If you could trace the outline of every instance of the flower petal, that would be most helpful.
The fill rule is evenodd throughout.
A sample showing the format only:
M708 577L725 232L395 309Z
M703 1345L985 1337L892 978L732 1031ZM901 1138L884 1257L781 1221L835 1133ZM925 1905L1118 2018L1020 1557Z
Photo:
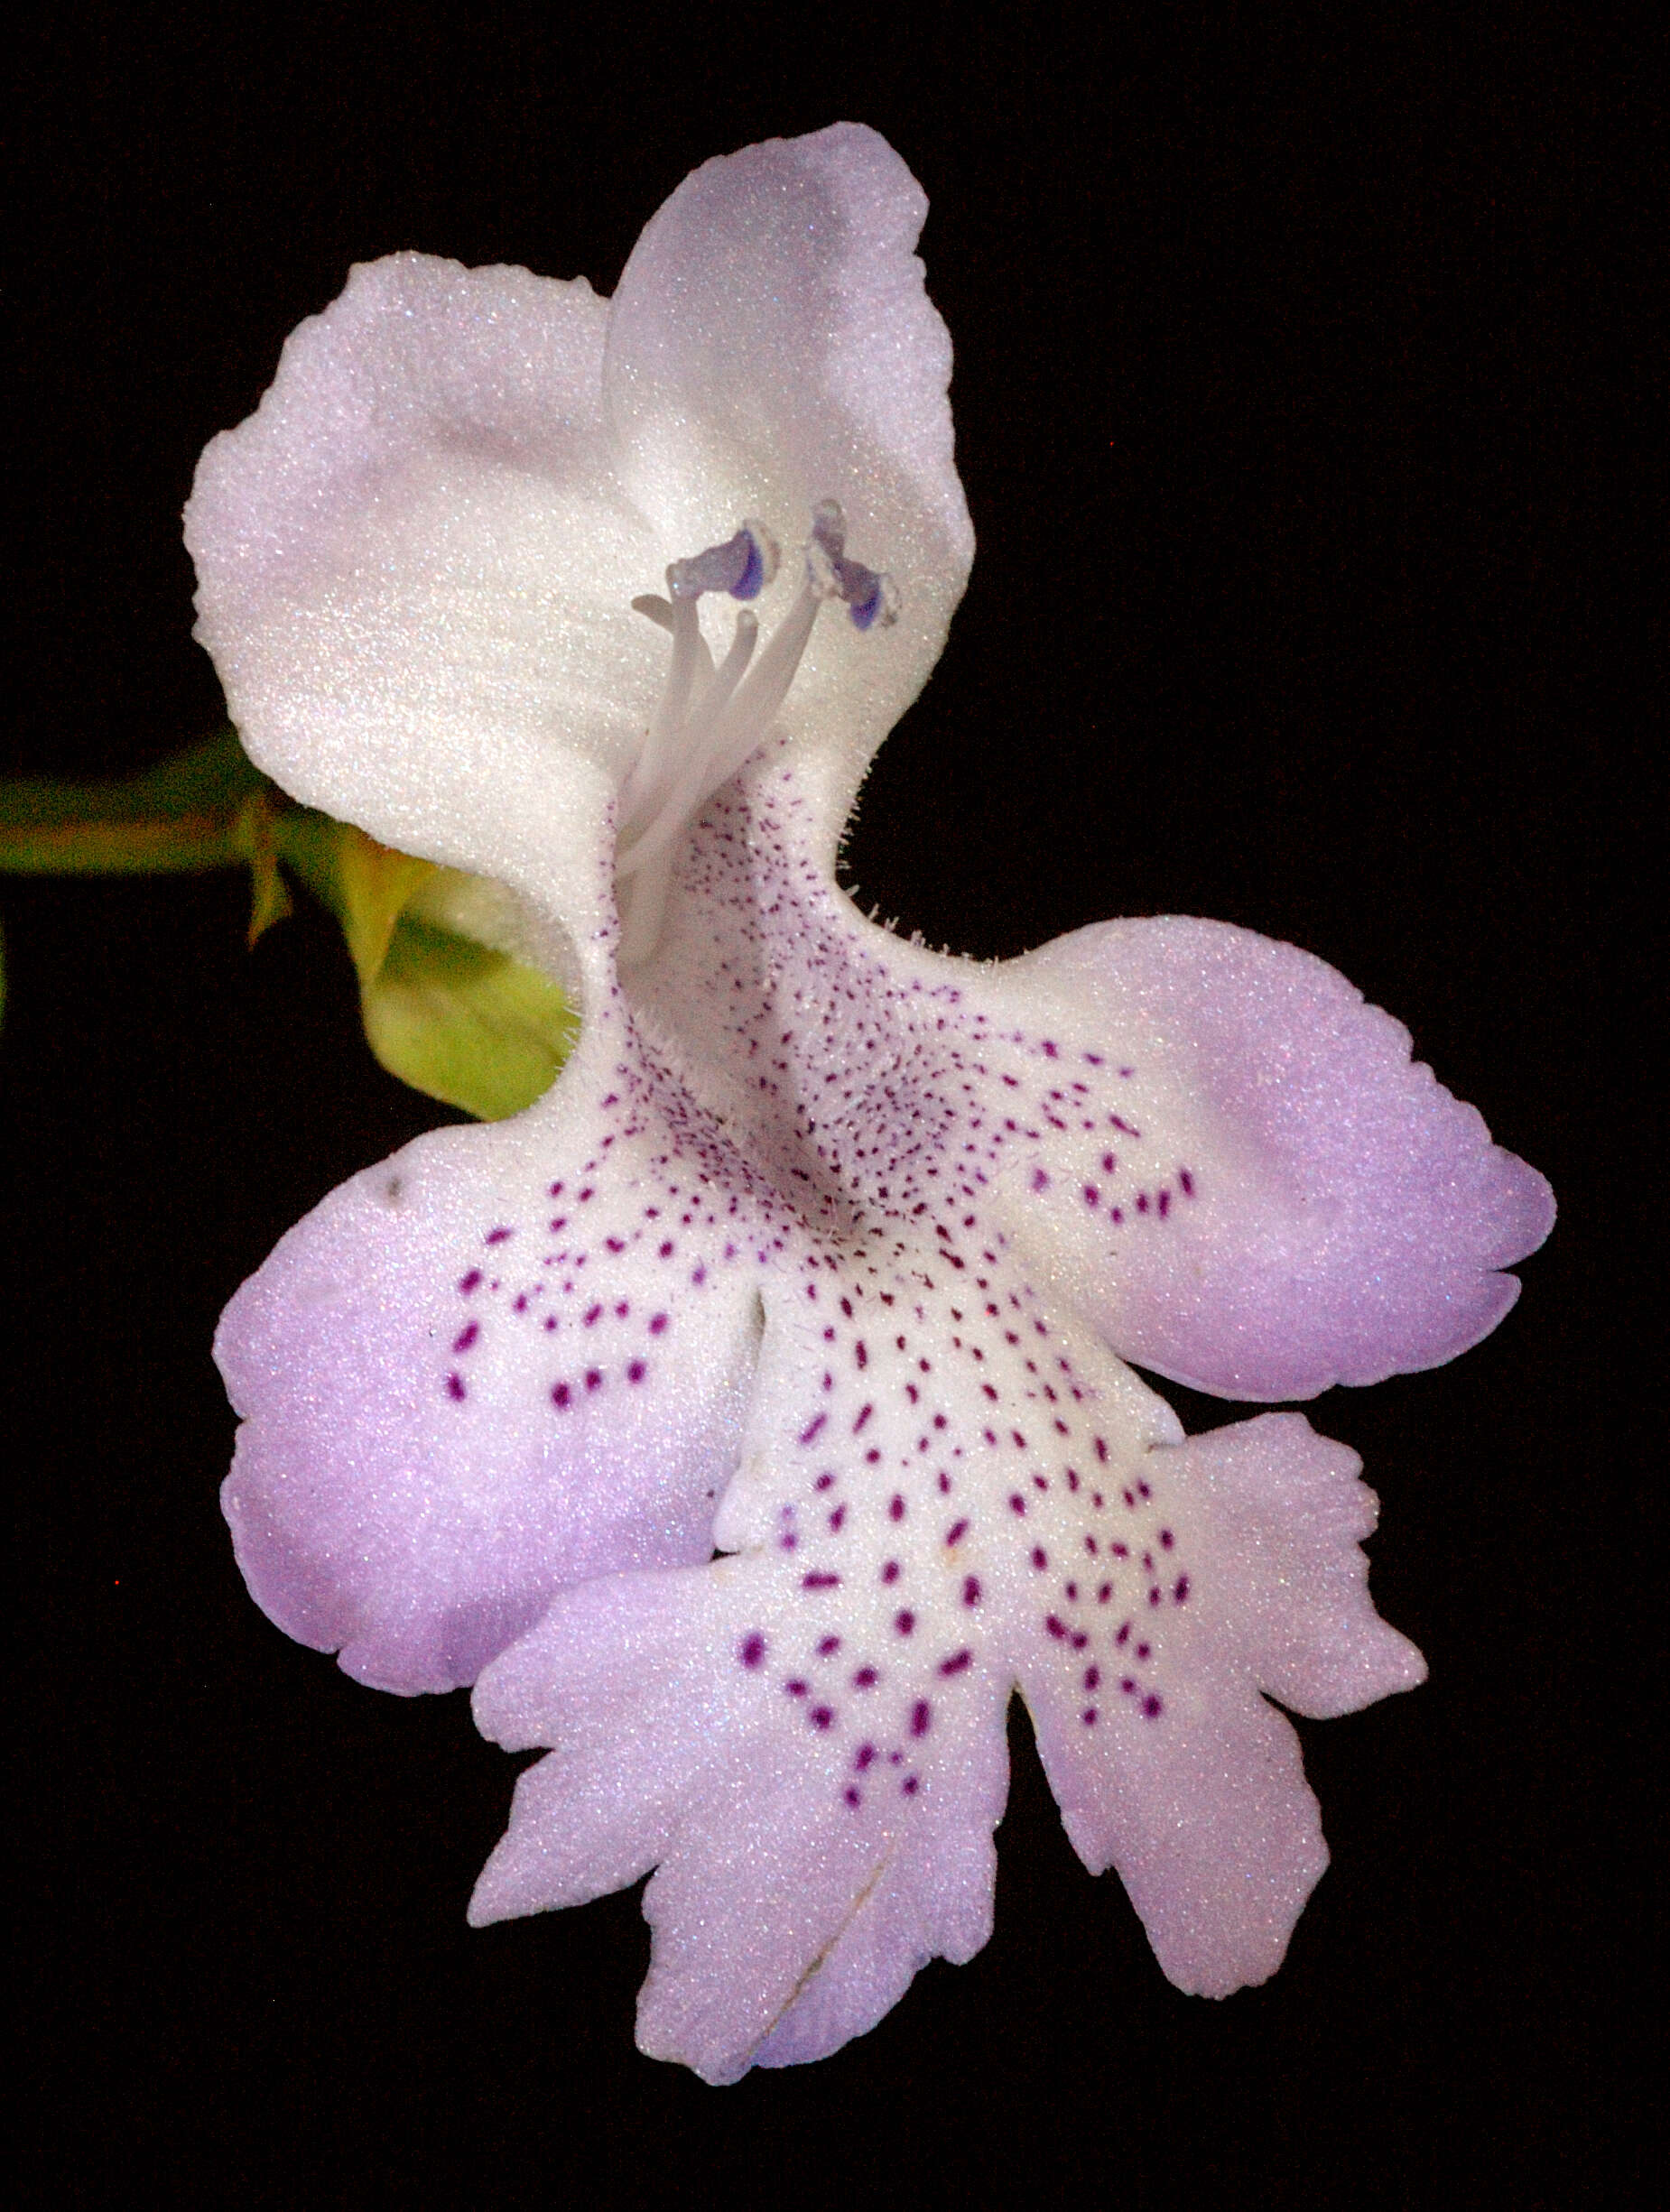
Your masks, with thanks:
M1002 1694L992 1685L945 1705L932 1739L903 1765L775 1681L768 1655L793 1637L796 1598L767 1560L601 1581L560 1597L538 1628L485 1672L474 1697L478 1726L507 1748L550 1742L559 1748L519 1782L510 1829L485 1869L469 1910L474 1924L583 1900L660 1867L645 1897L655 1949L639 2009L639 2043L651 2055L682 2060L714 2083L735 2079L752 2064L785 2065L820 2057L876 2023L933 1954L966 1960L988 1937L995 1860L990 1839L1007 1787Z
M1035 1199L1032 1239L1122 1356L1196 1388L1257 1402L1310 1396L1337 1382L1361 1384L1443 1363L1488 1335L1517 1296L1517 1282L1495 1271L1535 1251L1553 1224L1553 1199L1542 1176L1491 1143L1483 1120L1409 1059L1409 1034L1320 960L1294 948L1211 921L1171 918L1104 924L1058 940L1003 972L1032 1013L1053 1003L1061 1022L1095 1037L1107 1063L1095 1122L1064 1131L1050 1149L1049 1189Z
M599 383L608 305L587 286L404 254L355 270L340 300L294 331L256 415L206 449L184 520L199 578L198 636L213 655L248 753L289 791L401 848L518 883L549 901L552 870L589 867L601 806L636 748L661 685L663 652L629 600L657 581L664 555L610 476ZM576 885L582 912L594 887Z
M807 137L762 144L708 163L684 182L646 227L624 273L609 320L604 384L625 483L667 541L691 551L731 531L741 514L758 514L788 536L804 532L813 503L833 497L844 506L855 556L895 576L904 601L897 627L860 639L848 624L826 616L815 631L785 716L786 727L841 743L849 793L870 754L920 689L940 652L972 558L972 534L952 453L950 338L926 295L915 247L927 200L903 162L873 130L842 124Z
M1375 1499L1358 1480L1356 1455L1314 1434L1301 1415L1265 1415L1147 1455L1144 1475L1175 1550L1157 1558L1149 1604L1134 1610L1126 1651L1143 1654L1139 1680L1107 1671L1096 1726L1083 1725L1089 1706L1064 1652L1054 1670L1024 1662L1023 1680L1042 1757L1076 1849L1094 1873L1116 1865L1168 1977L1189 1992L1218 1996L1266 1979L1280 1965L1293 1927L1328 1857L1294 1730L1257 1693L1264 1689L1313 1716L1350 1711L1425 1678L1420 1653L1374 1614L1358 1541L1374 1524Z
M434 1134L342 1187L291 1233L227 1310L216 1351L244 1426L223 1498L241 1565L255 1598L286 1632L318 1649L336 1649L357 1679L404 1692L453 1688L539 1617L555 1587L592 1574L708 1559L715 1500L733 1466L757 1347L756 1299L741 1248L747 1217L665 1119L613 1021L599 1015L548 1101L512 1124Z

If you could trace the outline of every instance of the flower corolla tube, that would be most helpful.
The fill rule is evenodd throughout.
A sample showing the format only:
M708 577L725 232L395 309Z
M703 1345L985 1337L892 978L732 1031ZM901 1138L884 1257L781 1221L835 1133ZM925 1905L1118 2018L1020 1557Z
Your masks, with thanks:
M847 125L707 163L643 233L617 292L404 254L356 269L340 300L294 332L256 415L207 449L187 514L201 625L249 754L290 792L400 848L487 879L481 928L561 978L582 1015L579 1046L547 1097L512 1122L430 1134L328 1197L232 1300L216 1348L243 1427L223 1502L247 1586L274 1623L368 1684L409 1694L472 1684L478 1726L509 1749L543 1746L469 1906L478 1924L585 1900L653 1874L640 2045L716 2080L825 2054L878 2021L932 1956L966 1961L988 1936L1010 1694L1021 1692L1072 1842L1092 1872L1117 1866L1166 1975L1183 1990L1220 1995L1271 1975L1327 1856L1286 1708L1339 1715L1422 1680L1420 1654L1373 1611L1359 1546L1376 1514L1352 1453L1284 1411L1191 1438L1127 1360L1204 1392L1269 1404L1446 1362L1496 1326L1554 1215L1547 1186L1410 1058L1408 1034L1314 957L1230 926L1178 918L1108 922L996 967L932 954L867 923L834 884L837 842L867 762L936 661L973 554L946 402L951 352L914 252L926 202L880 137Z

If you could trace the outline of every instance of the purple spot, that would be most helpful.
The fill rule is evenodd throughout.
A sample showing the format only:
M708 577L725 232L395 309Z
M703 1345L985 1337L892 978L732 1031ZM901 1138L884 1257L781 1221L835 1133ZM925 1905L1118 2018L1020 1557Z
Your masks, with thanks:
M1190 1171L1183 1169L1179 1171L1179 1182L1184 1197L1192 1199L1194 1194L1194 1180Z
M873 1404L867 1402L860 1410L853 1423L852 1433L856 1436L863 1430L873 1414L874 1409Z
M928 1732L931 1719L931 1707L926 1699L919 1699L914 1704L911 1719L911 1735L919 1739Z
M898 1579L902 1570L898 1560L891 1560L884 1564L880 1578L884 1585L891 1585Z
M839 1574L826 1571L812 1571L803 1576L802 1587L808 1590L820 1590L839 1587L840 1580Z
M854 1348L856 1364L861 1369L867 1365L867 1350L864 1340L856 1340Z
M1145 1717L1151 1719L1159 1716L1163 1709L1163 1701L1157 1693L1150 1693L1143 1698L1142 1708Z
M1087 1726L1092 1726L1096 1723L1098 1717L1098 1711L1096 1708L1090 1707L1084 1709L1081 1714L1081 1722Z
M972 1652L965 1648L940 1663L939 1671L942 1676L950 1677L965 1671L971 1663Z
M820 1413L800 1434L798 1441L801 1445L805 1446L812 1442L825 1425L828 1418L827 1413Z
M1008 1499L1010 1510L1018 1515L1024 1515L1026 1510L1025 1502L1018 1494L1011 1494Z
M812 1724L821 1730L827 1730L832 1724L834 1717L833 1710L827 1706L819 1706L812 1708L808 1717Z
M954 1545L967 1533L970 1523L966 1518L954 1522L947 1532L945 1540L948 1546Z
M640 1359L635 1359L629 1363L626 1370L626 1380L635 1384L642 1381L646 1372L645 1363Z
M901 1784L901 1793L908 1797L916 1794L920 1787L919 1779L914 1773L905 1776Z
M459 1282L457 1287L459 1294L469 1295L478 1288L484 1278L479 1269L471 1269Z
M903 1636L907 1636L911 1634L915 1624L915 1615L908 1610L903 1610L895 1615L894 1625L896 1633Z
M852 1684L855 1689L867 1689L875 1686L878 1679L877 1672L874 1667L865 1666L857 1671L852 1677Z
M452 1348L456 1356L469 1350L478 1339L480 1332L480 1325L477 1320L471 1320L454 1340Z
M1049 1186L1050 1177L1041 1167L1034 1171L1031 1186L1034 1191L1042 1191Z
M1169 1188L1162 1186L1157 1196L1157 1209L1160 1217L1164 1218L1168 1215L1171 1204L1171 1194Z
M566 1382L561 1382L553 1386L551 1394L553 1403L560 1409L565 1409L570 1405L571 1395L570 1386Z
M511 1227L501 1226L487 1233L484 1240L485 1244L490 1246L501 1244L508 1240L514 1233Z
M1174 1543L1174 1532L1167 1528L1160 1530L1159 1540L1162 1548L1169 1550L1173 1548Z
M589 1393L594 1391L601 1386L603 1377L599 1370L589 1369L585 1376L585 1386Z
M743 1667L752 1670L759 1668L764 1661L766 1647L764 1635L756 1630L746 1636L740 1647L739 1656Z
M464 1400L467 1394L466 1388L462 1377L455 1371L448 1375L447 1387L449 1397L456 1402Z
M1031 1554L1031 1562L1034 1570L1043 1570L1047 1565L1047 1555L1042 1547L1034 1547Z
M981 1587L978 1578L972 1576L965 1577L962 1588L962 1602L965 1606L972 1607L979 1604L981 1596Z
M848 1786L844 1791L844 1800L850 1807L857 1809L862 1802L862 1793L855 1787Z
M1174 1587L1173 1594L1174 1603L1180 1604L1186 1602L1190 1590L1190 1580L1187 1574L1179 1578Z
M809 1684L803 1680L796 1678L784 1682L784 1693L792 1698L798 1698L809 1695Z
M1057 1615L1053 1614L1046 1617L1045 1624L1048 1634L1056 1640L1067 1639L1069 1633L1065 1625Z
M1100 1680L1099 1669L1094 1665L1086 1670L1083 1678L1083 1686L1088 1690L1093 1690L1099 1687Z
M652 1316L648 1325L650 1333L654 1336L664 1332L669 1324L669 1316L664 1312L658 1312Z
M891 1499L889 1506L889 1517L895 1522L902 1520L905 1514L905 1505L903 1496L896 1494Z
M820 1657L828 1657L840 1648L841 1640L840 1636L830 1634L821 1639L817 1646L817 1652Z
M877 1754L875 1745L870 1743L865 1743L859 1746L853 1762L855 1771L861 1772L866 1771L874 1763Z

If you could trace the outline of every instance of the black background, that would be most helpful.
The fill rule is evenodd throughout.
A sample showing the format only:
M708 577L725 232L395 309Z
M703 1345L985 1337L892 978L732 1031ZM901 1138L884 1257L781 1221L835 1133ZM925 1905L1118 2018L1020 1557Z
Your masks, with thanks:
M1054 11L861 10L775 18L458 8L441 19L396 9L371 34L227 10L199 23L77 9L32 41L14 114L23 185L16 765L72 773L134 769L217 724L176 519L203 441L251 411L290 328L339 292L349 263L407 246L613 284L641 222L703 157L849 116L885 131L929 190L928 282L958 348L953 402L979 558L942 667L879 758L848 853L857 891L936 945L1002 955L1116 912L1213 914L1317 950L1413 1028L1418 1053L1556 1183L1563 1218L1500 1332L1452 1368L1324 1400L1315 1423L1360 1449L1383 1503L1376 1597L1429 1656L1428 1688L1303 1735L1335 1857L1274 1984L1213 2006L1166 1985L1114 1878L1092 1883L1070 1854L1019 1718L993 1943L967 1968L932 1967L876 2032L821 2065L717 2091L633 2050L632 2002L648 1952L635 1896L471 1934L462 1908L506 1812L513 1765L473 1734L465 1700L382 1698L278 1635L244 1596L215 1504L232 1427L207 1350L217 1310L289 1224L341 1179L443 1116L369 1060L339 940L308 911L246 953L238 879L2 885L9 962L5 1158L18 1175L9 1466L22 1527L23 1876L36 2202L301 2206L916 2201L1285 2205L1636 2202L1630 2065L1604 2043L1644 1941L1627 1856L1642 1735L1643 1468L1615 1410L1657 1338L1616 1294L1642 1191L1611 1079L1606 999L1638 955L1616 901L1638 818L1638 597L1618 550L1647 433L1628 355L1640 301L1628 90L1557 17L1394 11L1341 49L1331 15L1114 17L1090 39ZM1192 1427L1227 1410L1169 1390Z

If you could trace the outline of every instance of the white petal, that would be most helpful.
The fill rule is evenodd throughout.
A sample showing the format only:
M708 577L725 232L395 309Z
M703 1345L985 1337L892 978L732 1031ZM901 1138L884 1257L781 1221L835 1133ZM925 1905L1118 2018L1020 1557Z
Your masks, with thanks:
M771 142L708 163L684 182L646 228L628 264L611 310L604 383L624 480L666 540L691 551L729 532L741 514L758 514L789 542L806 534L812 503L831 496L846 510L852 556L895 577L904 605L896 628L859 636L834 607L821 620L783 718L785 728L841 745L848 796L872 752L920 689L939 653L972 557L972 535L952 457L950 338L926 295L915 246L927 201L905 164L873 130L843 124L803 139Z
M659 579L658 548L612 479L599 409L606 305L585 285L403 255L356 270L341 299L293 334L258 413L206 449L185 519L199 571L199 637L212 653L250 754L288 791L402 848L510 881L576 918L591 912L600 812L658 695L663 653L629 599Z

